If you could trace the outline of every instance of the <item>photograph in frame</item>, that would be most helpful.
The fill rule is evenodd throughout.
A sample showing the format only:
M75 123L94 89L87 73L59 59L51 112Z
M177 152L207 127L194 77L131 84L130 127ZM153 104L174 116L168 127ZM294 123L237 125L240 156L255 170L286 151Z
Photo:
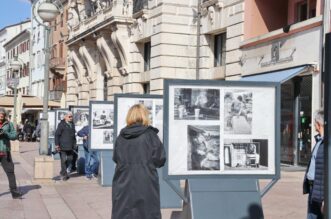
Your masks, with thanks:
M216 89L199 89L183 88L175 89L175 100L174 98L175 103L174 114L175 120L219 120L220 116L220 90Z
M268 139L225 139L224 142L224 164L225 170L248 170L252 169L259 170L268 170Z
M100 149L109 150L113 149L113 145L114 117L114 103L108 103L100 101L101 102L92 102L90 105L90 118L91 124L90 131L91 129L90 138L90 145L91 149Z
M138 104L143 104L149 111L149 118L152 126L158 129L159 131L158 135L162 142L163 134L163 101L161 97L153 97L153 95L147 96L149 95L140 95L142 96L136 95L128 95L126 96L117 96L117 119L116 123L117 127L117 131L116 136L118 136L122 128L126 127L126 117L129 110L133 105Z
M198 125L194 126L189 124L187 129L188 135L188 159L187 157L188 163L188 170L220 170L220 126L204 126Z
M234 90L232 91L226 91L224 97L224 116L225 120L224 125L224 130L225 134L252 134L252 119L253 99L252 92L241 90Z
M83 138L77 136L77 133L83 128L88 125L89 125L89 108L87 107L71 106L70 109L73 114L73 121L75 126L77 143L79 145L83 144Z
M59 109L55 110L56 115L55 116L55 123L57 129L58 124L64 119L65 115L69 110L70 109Z

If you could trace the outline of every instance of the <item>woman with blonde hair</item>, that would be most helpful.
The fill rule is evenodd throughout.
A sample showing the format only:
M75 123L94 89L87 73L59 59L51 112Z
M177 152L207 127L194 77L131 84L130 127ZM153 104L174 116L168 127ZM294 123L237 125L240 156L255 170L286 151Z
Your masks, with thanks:
M159 181L158 174L156 168L160 168L164 165L166 160L164 147L157 135L158 130L150 125L149 112L143 104L136 104L130 108L126 118L127 126L121 130L120 134L116 140L113 155L113 159L116 165L112 188L112 219L161 219Z

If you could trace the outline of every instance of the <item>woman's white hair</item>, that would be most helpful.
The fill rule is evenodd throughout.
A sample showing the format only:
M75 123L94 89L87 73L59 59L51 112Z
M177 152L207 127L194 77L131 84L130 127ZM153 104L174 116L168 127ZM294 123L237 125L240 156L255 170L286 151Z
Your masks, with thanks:
M319 123L319 124L324 126L324 110L317 110L314 114L314 119L315 123Z

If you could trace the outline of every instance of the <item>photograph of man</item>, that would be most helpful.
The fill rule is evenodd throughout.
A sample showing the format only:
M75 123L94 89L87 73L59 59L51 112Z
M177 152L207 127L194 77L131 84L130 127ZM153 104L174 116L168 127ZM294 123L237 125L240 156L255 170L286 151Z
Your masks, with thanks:
M73 157L75 152L74 151L76 148L76 144L75 127L73 123L73 116L71 112L67 112L64 117L64 118L59 124L56 130L55 135L55 140L56 150L59 151L61 159L61 170L60 174L62 178L63 182L69 179L69 176L66 169L71 167L73 168L76 166L72 166L73 161L74 157Z
M0 161L1 165L7 176L9 182L9 186L11 194L13 199L17 199L22 197L22 193L17 189L16 179L14 171L14 164L11 156L10 149L10 141L12 140L16 140L16 131L12 122L9 122L6 117L7 115L6 111L2 108L0 108Z

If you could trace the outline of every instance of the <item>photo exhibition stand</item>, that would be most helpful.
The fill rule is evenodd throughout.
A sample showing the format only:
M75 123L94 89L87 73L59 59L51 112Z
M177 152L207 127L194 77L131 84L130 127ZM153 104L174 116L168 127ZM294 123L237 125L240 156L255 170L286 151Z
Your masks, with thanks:
M262 219L264 216L261 199L280 178L280 84L276 83L256 82L244 82L196 80L165 80L164 111L164 142L167 152L167 164L164 169L164 179L186 179L184 194L180 195L184 201L183 210L183 217L189 219ZM270 183L260 191L258 179L272 179ZM240 117L245 123L245 127L234 120ZM235 114L238 107L246 114ZM175 135L180 130L188 130L181 135ZM215 174L215 170L222 170L222 173ZM225 157L228 151L229 157Z
M127 114L123 112L130 110L128 108L123 109L122 107L125 106L131 107L131 104L140 103L145 104L148 108L148 102L153 103L150 105L157 105L154 101L158 101L162 100L163 96L159 95L150 95L144 94L146 95L136 94L115 94L114 101L114 122L115 120L114 127L114 132L115 133L114 139L116 138L120 131L121 124L124 123L125 125L125 121L120 121L118 113L120 112L125 115ZM169 183L163 179L163 168L158 169L160 192L160 198L161 208L182 208L182 200L176 193L172 188L178 191L180 190L180 180L171 180L170 186ZM155 115L153 106L150 110L153 111L153 115Z

